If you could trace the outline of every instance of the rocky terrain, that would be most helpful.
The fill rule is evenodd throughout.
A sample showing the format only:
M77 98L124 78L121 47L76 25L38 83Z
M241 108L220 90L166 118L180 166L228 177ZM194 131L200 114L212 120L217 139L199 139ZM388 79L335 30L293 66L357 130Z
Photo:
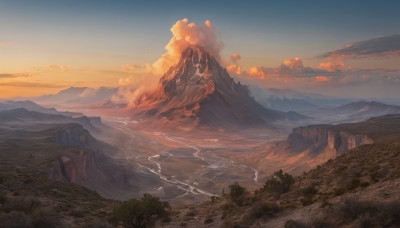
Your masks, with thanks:
M216 128L220 127L272 125L273 122L279 120L298 120L306 117L293 112L287 113L264 108L253 99L249 94L247 87L235 82L213 56L198 47L189 47L182 54L179 62L168 70L160 80L158 89L154 92L145 94L138 100L135 109L135 116L143 119L154 118L164 125L169 124L183 128L192 128L196 126L206 126Z
M175 216L170 226L193 227L396 227L400 225L399 219L400 195L398 188L400 184L400 171L398 165L400 157L400 115L389 115L373 118L364 122L353 124L345 124L331 127L336 130L344 131L356 135L362 133L373 140L373 144L367 144L354 148L323 164L291 180L288 176L277 173L268 179L264 187L252 193L245 190L238 192L237 184L223 197L182 209Z

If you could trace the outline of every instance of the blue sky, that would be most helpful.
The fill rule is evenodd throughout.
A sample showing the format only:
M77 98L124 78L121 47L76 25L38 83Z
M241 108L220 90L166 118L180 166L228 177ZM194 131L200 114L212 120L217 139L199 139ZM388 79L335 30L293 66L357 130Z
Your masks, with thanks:
M111 69L127 63L143 64L153 62L165 51L164 47L171 37L170 27L178 20L185 18L197 23L202 23L206 20L211 20L218 31L218 35L225 45L222 55L227 56L233 53L238 53L242 56L241 63L242 67L260 66L273 67L282 63L284 59L292 57L301 57L305 63L314 67L320 62L315 57L327 52L341 48L350 43L400 33L400 1L389 0L385 1L281 1L207 1L203 0L191 1L129 1L125 0L113 1L98 0L94 1L57 0L0 0L0 51L4 54L0 58L0 71L9 73L24 72L33 66L40 66L52 64L66 65L72 68L99 67ZM397 59L390 58L373 61L352 61L354 67L371 66L375 68L397 68Z

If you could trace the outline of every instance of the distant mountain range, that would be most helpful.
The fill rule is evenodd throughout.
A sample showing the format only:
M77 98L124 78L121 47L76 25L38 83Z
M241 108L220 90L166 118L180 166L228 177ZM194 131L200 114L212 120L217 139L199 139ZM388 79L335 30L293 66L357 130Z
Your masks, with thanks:
M383 103L372 101L371 102L365 101L358 101L360 102L355 102L343 105L340 106L333 109L334 112L338 114L344 115L348 115L350 118L355 117L366 117L379 116L389 114L393 114L400 113L400 106L388 105Z
M42 113L51 114L62 115L66 116L73 117L83 116L83 114L75 112L67 112L69 111L63 112L58 111L54 108L47 108L37 104L37 103L27 100L22 100L20 101L8 101L0 102L0 111L7 110L9 110L21 108L25 109L29 111L33 111Z
M83 87L72 87L62 90L55 94L46 95L38 97L31 99L39 103L48 104L55 104L70 105L79 106L90 105L92 106L97 105L101 105L111 100L112 96L116 93L118 89L116 88L101 87L97 88Z
M279 110L284 111L296 111L307 110L316 108L321 107L333 107L345 104L354 100L350 99L339 98L331 96L327 96L322 94L316 93L311 93L301 92L293 90L287 89L265 88L260 87L256 85L250 84L248 85L251 94L255 99L257 101L265 107Z

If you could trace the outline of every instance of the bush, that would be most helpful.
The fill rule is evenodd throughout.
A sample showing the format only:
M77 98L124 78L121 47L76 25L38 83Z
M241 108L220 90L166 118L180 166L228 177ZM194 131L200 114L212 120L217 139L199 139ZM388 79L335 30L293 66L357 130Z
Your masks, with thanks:
M372 215L372 214L376 213L378 209L370 202L364 202L358 201L352 198L348 198L346 199L345 199L342 205L337 208L337 215L342 218L348 221L352 221L358 218L363 215L368 214Z
M84 217L85 213L86 214L88 213L80 206L78 206L74 208L69 212L69 215L74 216L72 217L80 218Z
M98 219L87 223L82 226L82 228L112 228L112 227L108 222Z
M19 196L15 197L9 198L5 205L5 209L10 211L14 210L17 211L21 211L26 213L30 213L35 209L41 207L42 204L39 199L29 196Z
M307 228L307 225L301 222L292 220L288 220L287 222L286 220L284 227L287 228Z
M0 204L5 204L7 201L7 197L5 195L1 194L0 195Z
M232 202L228 202L223 205L222 206L223 215L222 216L223 220L228 214L230 214L235 211L238 210L238 205L236 203Z
M208 218L204 220L204 224L209 224L213 222L214 220L212 218Z
M303 189L302 188L302 193L303 197L302 197L301 201L304 207L305 206L312 204L313 202L314 195L317 193L317 189L313 186L309 186Z
M287 192L294 183L295 181L293 177L289 174L285 173L281 170L278 170L280 171L274 173L272 177L268 180L266 182L263 189L266 191L277 194L281 194Z
M279 206L275 203L265 202L267 201L262 201L254 204L248 213L246 214L245 219L248 222L252 222L256 219L263 218L268 218L272 217L281 210Z
M167 220L169 216L166 208L169 208L169 205L165 202L161 202L158 198L153 196L149 194L144 194L141 200L133 199L124 202L113 210L112 216L111 220L117 223L121 222L128 227L137 228L143 228L148 227L153 225L156 220L161 219Z
M336 225L329 222L325 220L319 219L314 219L309 226L313 228L334 228L338 227Z
M36 227L45 228L57 228L62 226L61 218L59 216L53 209L49 208L42 208L35 210L33 214L32 213L33 220L32 224Z
M285 224L285 228L334 228L337 226L327 221L320 219L315 219L309 223L305 223L297 221L292 220L288 220Z
M246 198L247 192L247 191L244 187L240 186L236 181L235 183L229 186L230 190L230 196L231 200L237 204L237 205L242 206L244 203Z
M2 222L2 227L17 228L21 227L22 228L33 228L32 223L32 218L28 215L23 212L19 211L11 211Z
M360 185L360 181L357 177L353 177L353 178L348 179L343 182L343 188L349 191L354 189L358 187Z

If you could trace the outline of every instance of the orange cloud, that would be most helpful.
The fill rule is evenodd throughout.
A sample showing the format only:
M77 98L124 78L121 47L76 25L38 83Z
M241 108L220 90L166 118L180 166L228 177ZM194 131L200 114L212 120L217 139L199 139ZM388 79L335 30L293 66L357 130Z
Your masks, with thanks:
M328 72L336 72L344 69L345 65L342 61L336 61L332 62L321 62L318 67L319 69L324 70Z
M264 68L254 66L252 67L251 67L247 70L247 74L254 77L263 78L267 77L267 73L262 69Z
M166 71L179 60L181 54L187 47L192 46L197 46L202 48L209 53L219 60L220 60L220 52L223 48L223 43L219 40L217 36L216 31L211 21L208 20L202 25L194 23L189 23L189 21L186 17L185 19L177 21L171 28L172 35L171 39L165 48L168 51L160 57L153 65L157 73L161 74Z
M241 67L235 64L231 64L227 66L226 69L229 73L238 75L241 74Z
M315 81L320 82L326 82L330 81L330 78L326 76L317 76L313 79L315 79Z
M301 59L297 57L293 58L288 58L284 60L284 65L290 68L302 68L304 67L303 63Z

